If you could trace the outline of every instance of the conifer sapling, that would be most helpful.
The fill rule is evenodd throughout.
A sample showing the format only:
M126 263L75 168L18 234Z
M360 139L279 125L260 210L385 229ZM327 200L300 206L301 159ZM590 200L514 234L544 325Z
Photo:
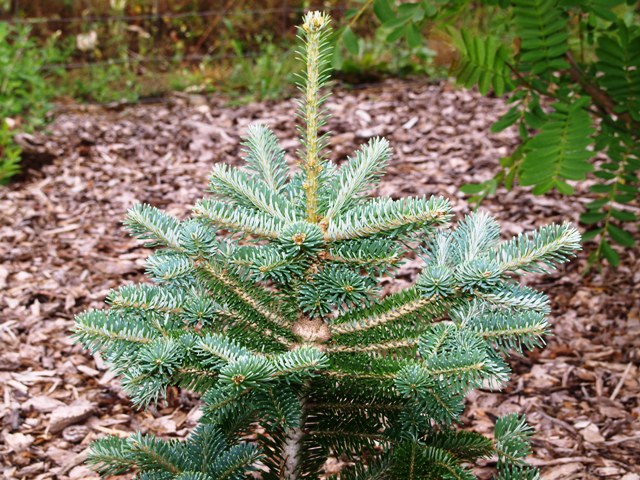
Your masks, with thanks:
M544 271L568 259L579 247L579 233L569 225L551 225L501 243L499 224L485 213L470 214L452 230L450 204L442 197L371 198L367 193L376 185L392 154L387 140L374 137L340 167L326 160L327 136L319 133L327 118L323 89L330 75L329 17L319 12L307 13L300 31L305 69L301 76L299 169L291 174L275 135L263 125L250 126L244 145L245 169L214 165L209 196L195 203L192 218L181 221L147 204L130 209L125 224L134 236L159 249L146 260L150 284L125 285L109 294L110 309L84 312L76 318L75 338L92 351L101 351L138 407L161 401L170 385L203 393L203 420L186 441L163 440L140 433L127 438L106 437L94 443L89 460L105 476L135 470L139 479L213 480L243 478L252 473L263 479L320 478L328 456L347 461L341 479L473 479L470 467L477 458L497 458L497 479L535 479L538 472L524 464L531 430L517 414L498 419L493 439L455 427L463 410L465 396L473 387L498 388L510 378L506 355L540 346L547 329L548 297L513 280L521 273ZM379 278L392 276L408 251L418 249L425 264L413 286L383 296Z

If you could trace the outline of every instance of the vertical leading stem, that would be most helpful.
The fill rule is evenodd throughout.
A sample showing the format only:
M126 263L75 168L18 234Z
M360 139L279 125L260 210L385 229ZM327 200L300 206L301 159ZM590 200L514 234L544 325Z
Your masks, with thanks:
M319 177L322 170L321 156L322 140L317 133L324 120L321 110L322 100L319 93L326 80L326 70L328 62L327 47L328 49L327 36L330 18L321 12L309 12L304 18L304 22L301 28L305 44L303 55L306 65L306 69L301 87L304 94L301 107L301 113L304 121L303 136L305 151L303 159L303 168L305 175L304 188L306 195L307 220L312 223L318 223L318 192L320 185Z
M318 42L319 32L316 31L309 34L309 42L307 46L307 52L308 58L307 67L307 82L305 96L306 112L306 156L304 166L306 173L306 182L304 186L307 197L307 215L309 222L315 223L317 220L317 203L318 179L321 169L319 159L317 114L318 112L318 73L317 62L312 60L318 56L319 50L319 46Z

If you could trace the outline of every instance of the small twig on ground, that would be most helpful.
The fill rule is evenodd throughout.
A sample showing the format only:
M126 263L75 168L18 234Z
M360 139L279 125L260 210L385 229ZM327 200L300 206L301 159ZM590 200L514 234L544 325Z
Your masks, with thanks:
M576 435L578 434L577 430L572 426L566 422L550 415L549 415L541 409L542 410L538 410L538 412L541 416L555 424Z
M601 445L607 446L608 447L616 445L630 441L640 441L640 435L633 435L635 436L626 437L613 440L601 443Z
M626 368L616 386L610 397L610 400L615 400L615 399L619 393L625 380L629 373L633 364L629 362Z
M530 464L537 467L549 466L560 465L571 463L593 463L596 461L594 459L588 457L581 456L577 457L567 457L550 460L545 460L533 458L528 458L527 461Z

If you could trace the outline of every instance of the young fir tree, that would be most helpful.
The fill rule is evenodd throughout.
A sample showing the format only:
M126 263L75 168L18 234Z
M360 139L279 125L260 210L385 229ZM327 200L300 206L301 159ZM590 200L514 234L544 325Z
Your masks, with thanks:
M148 258L147 271L154 284L125 285L109 294L110 309L79 314L74 335L86 347L103 353L137 406L145 406L162 398L170 385L203 393L203 422L186 441L164 441L149 435L101 439L93 445L90 461L105 475L135 470L139 479L215 480L243 478L251 473L265 479L318 478L329 455L352 462L341 474L341 479L473 479L470 467L476 459L496 456L498 479L535 479L538 473L523 463L531 430L517 414L497 420L493 439L455 428L461 414L465 395L475 387L500 387L510 378L504 355L539 346L547 329L548 297L518 284L513 278L524 272L540 272L568 259L579 246L579 233L569 225L552 225L501 243L498 223L485 213L474 213L449 229L450 205L444 198L371 198L366 195L379 180L391 154L387 140L374 138L339 167L326 160L327 136L317 133L326 121L322 88L328 80L330 18L318 12L306 14L300 33L306 70L300 80L300 168L291 177L275 135L262 125L251 126L245 144L246 171L217 164L211 178L211 196L196 203L191 220L180 221L146 204L133 207L125 223L135 236L161 248ZM378 279L391 275L407 251L419 249L425 264L414 286L383 297Z

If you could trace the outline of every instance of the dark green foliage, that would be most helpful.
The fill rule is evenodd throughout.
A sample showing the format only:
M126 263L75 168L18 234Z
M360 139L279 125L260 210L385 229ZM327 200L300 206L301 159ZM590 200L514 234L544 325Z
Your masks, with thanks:
M254 470L253 466L261 457L254 444L240 443L230 446L221 431L212 425L199 425L187 442L165 441L150 435L135 434L129 438L107 437L93 443L90 461L102 475L115 475L124 473L134 466L143 471L139 478L157 479L204 480L238 480L244 478L248 471Z
M567 68L568 64L564 56L568 49L568 35L565 14L556 0L512 0L514 25L521 42L519 55L520 69L533 75L542 75Z
M449 203L442 198L370 199L366 194L379 180L390 155L388 142L375 138L339 168L323 158L324 139L316 132L323 119L319 90L329 18L313 12L305 17L308 70L303 85L305 94L300 111L305 129L302 170L290 177L274 135L264 127L252 127L245 145L249 170L219 165L213 169L210 198L197 202L192 219L181 221L145 204L131 209L125 223L135 237L160 248L148 260L147 270L154 284L125 285L109 294L109 310L85 312L76 318L75 336L86 348L102 352L136 405L144 406L162 399L171 385L203 393L203 423L184 443L139 435L124 439L102 439L94 445L90 459L105 474L136 470L140 478L212 480L238 478L255 469L263 479L318 478L328 457L337 455L356 465L344 471L345 478L423 479L474 479L469 467L476 459L497 456L503 479L518 480L530 430L519 416L498 420L494 442L476 433L457 430L466 394L475 388L500 388L511 376L504 356L543 345L549 302L545 295L520 285L513 279L522 272L546 270L569 259L579 246L580 234L568 225L546 227L502 242L498 223L486 213L473 213L451 228ZM413 251L419 251L425 266L413 286L384 296L380 277L391 276L401 260Z
M588 172L594 170L589 160L593 154L587 148L591 142L590 136L594 131L591 125L592 121L588 113L584 108L587 102L582 101L569 105L562 103L557 103L552 106L554 110L542 126L539 133L527 143L526 152L522 161L520 176L521 185L534 185L533 192L537 194L545 193L554 188L562 193L571 194L575 190L565 180L583 180Z
M481 93L486 95L492 88L497 96L514 88L507 62L509 55L507 48L494 37L490 36L485 39L473 37L466 31L462 29L461 34L462 41L461 46L463 61L457 62L451 69L458 82L468 87L477 85Z
M50 107L48 103L53 94L47 79L59 73L56 69L45 70L44 65L49 62L56 62L60 53L53 47L57 37L53 36L43 45L39 45L31 35L31 29L23 25L16 25L0 20L0 185L7 183L11 177L19 173L21 148L14 139L14 134L38 128L46 123L46 115Z
M0 119L0 184L4 184L8 182L9 178L17 174L20 170L19 162L20 163L21 148L14 140L12 131L8 124L4 119Z

